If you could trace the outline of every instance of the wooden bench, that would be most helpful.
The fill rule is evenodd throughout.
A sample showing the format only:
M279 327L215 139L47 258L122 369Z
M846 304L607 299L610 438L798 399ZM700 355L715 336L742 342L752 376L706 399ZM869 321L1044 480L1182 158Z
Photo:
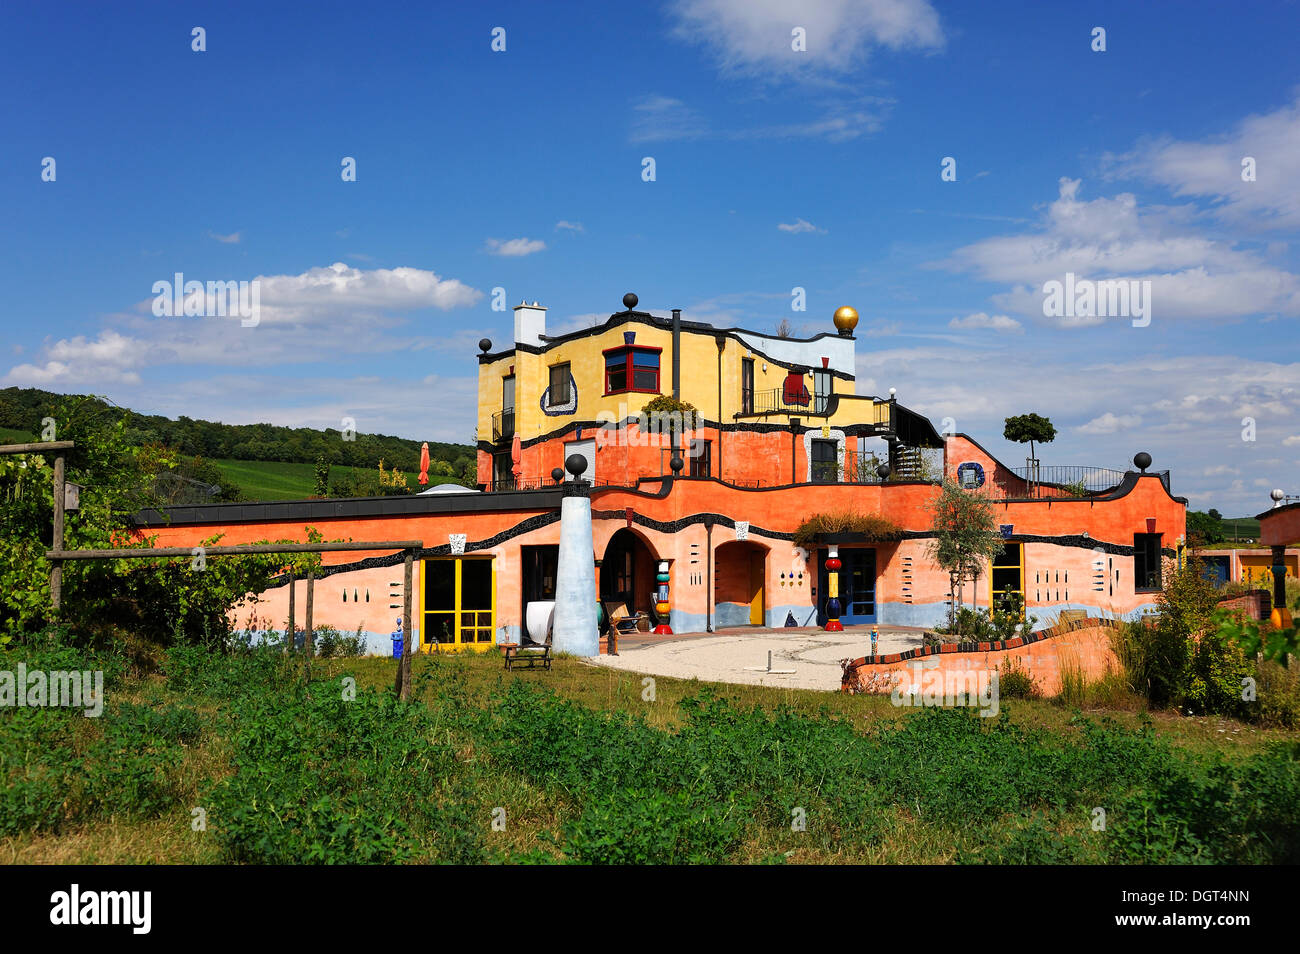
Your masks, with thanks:
M530 643L522 646L518 643L510 642L500 644L504 654L504 665L506 670L513 670L517 665L523 668L536 668L540 663L546 671L551 669L551 659L552 637L548 632L546 643L539 645Z

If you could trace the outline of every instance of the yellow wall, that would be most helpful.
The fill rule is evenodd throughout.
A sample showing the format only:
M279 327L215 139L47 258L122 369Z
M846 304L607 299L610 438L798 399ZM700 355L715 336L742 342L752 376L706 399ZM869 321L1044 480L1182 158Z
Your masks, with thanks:
M604 395L604 350L624 345L624 331L636 331L635 345L661 348L660 394L672 394L671 329L632 320L588 336L559 343L538 354L516 350L479 367L478 440L492 440L492 415L502 410L502 381L512 365L515 373L515 430L525 442L575 421L607 420L637 413L654 394L631 392ZM714 334L682 330L681 396L710 421L718 418L718 353ZM755 358L755 391L760 392L782 388L788 369L727 336L722 357L722 420L729 422L741 408L741 359ZM578 406L574 414L548 417L540 408L540 396L549 384L549 367L568 361L578 392ZM845 425L888 420L888 402L846 401L830 419L810 415L811 408L791 408L789 413L813 424ZM834 394L854 394L854 382L837 377L833 379ZM804 379L810 395L814 392L811 373ZM788 414L768 418L785 421Z

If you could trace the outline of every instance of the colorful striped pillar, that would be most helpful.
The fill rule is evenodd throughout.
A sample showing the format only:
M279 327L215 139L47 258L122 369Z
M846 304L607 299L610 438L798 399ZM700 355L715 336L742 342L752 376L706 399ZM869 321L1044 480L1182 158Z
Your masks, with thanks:
M662 621L654 630L654 634L669 635L674 634L668 622L670 610L669 597L669 586L670 578L668 562L662 560L659 564L657 577L656 612Z
M828 598L826 606L827 621L824 630L830 632L842 632L844 628L840 621L841 609L839 598L839 587L838 572L843 564L838 556L838 545L830 545L828 558L825 563L828 574Z

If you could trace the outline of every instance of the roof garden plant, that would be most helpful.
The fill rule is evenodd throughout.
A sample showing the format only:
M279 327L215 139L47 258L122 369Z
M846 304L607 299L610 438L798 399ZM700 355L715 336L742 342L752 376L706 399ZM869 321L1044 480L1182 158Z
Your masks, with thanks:
M795 529L794 542L797 546L807 547L815 543L818 536L830 534L857 534L863 537L864 542L893 542L901 539L904 531L892 521L878 513L864 513L845 509L811 514Z

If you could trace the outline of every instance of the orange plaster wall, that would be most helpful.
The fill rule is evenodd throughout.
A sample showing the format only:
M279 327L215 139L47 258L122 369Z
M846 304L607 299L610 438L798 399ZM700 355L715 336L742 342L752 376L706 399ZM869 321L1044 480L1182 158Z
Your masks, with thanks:
M1063 668L1080 668L1089 680L1101 679L1108 671L1118 671L1118 661L1111 647L1109 627L1087 626L1012 649L977 652L945 652L899 662L860 665L857 676L858 691L890 691L898 674L905 677L907 683L916 683L923 675L929 669L964 672L1000 669L1008 659L1013 667L1021 666L1034 677L1041 693L1050 697L1061 691L1061 673Z
M1260 542L1270 546L1290 545L1300 542L1300 504L1293 504L1264 513L1260 520L1261 528Z

